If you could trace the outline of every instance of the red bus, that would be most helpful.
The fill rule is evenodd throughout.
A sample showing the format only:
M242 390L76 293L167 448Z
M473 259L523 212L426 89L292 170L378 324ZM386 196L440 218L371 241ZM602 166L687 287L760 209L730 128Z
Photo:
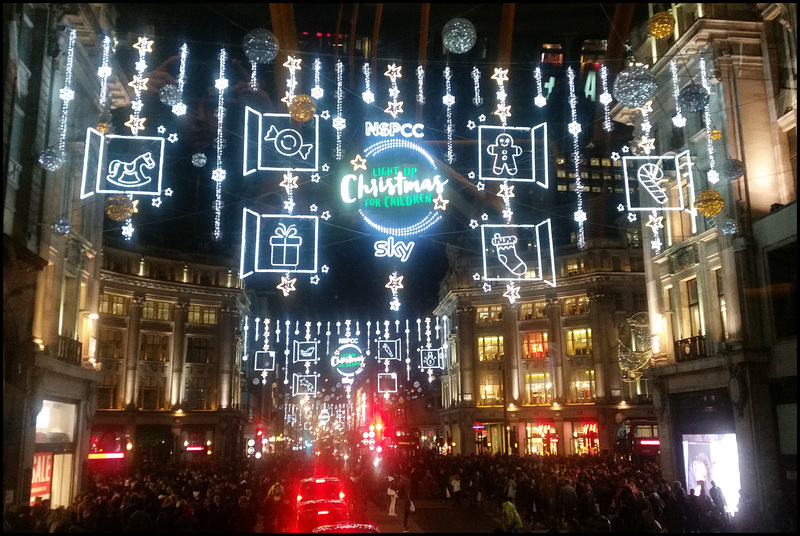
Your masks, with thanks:
M618 426L616 446L616 453L619 458L638 463L649 461L657 461L660 451L660 442L657 420L638 419L625 421Z

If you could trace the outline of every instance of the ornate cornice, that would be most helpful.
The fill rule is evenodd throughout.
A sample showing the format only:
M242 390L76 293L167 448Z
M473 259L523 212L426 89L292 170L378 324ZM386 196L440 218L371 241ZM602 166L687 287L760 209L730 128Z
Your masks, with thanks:
M172 282L164 282L151 280L138 277L121 275L111 272L105 271L101 271L100 278L103 283L109 283L128 286L148 290L166 292L185 295L190 294L196 296L206 296L218 298L224 298L235 297L243 294L243 290L238 288L216 287L208 287Z

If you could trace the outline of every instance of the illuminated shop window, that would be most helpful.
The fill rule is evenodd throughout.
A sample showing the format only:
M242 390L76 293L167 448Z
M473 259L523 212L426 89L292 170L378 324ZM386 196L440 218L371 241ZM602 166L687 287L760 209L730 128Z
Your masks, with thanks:
M563 301L563 315L565 316L585 314L589 312L589 297L584 295L565 298Z
M549 373L545 372L543 373L534 373L525 375L525 403L531 405L537 405L552 404L552 385Z
M502 305L493 305L491 306L482 306L476 308L477 312L477 321L480 323L494 322L502 320Z
M478 353L479 361L493 361L501 359L504 353L503 346L503 336L484 336L478 338Z
M591 328L581 328L577 329L571 329L566 331L566 341L567 345L566 350L566 354L570 356L583 355L589 355L592 351Z
M549 356L548 337L548 332L544 331L538 331L536 332L527 332L523 334L522 353L522 357L526 359L543 359Z
M501 380L501 376L499 372L483 372L480 376L480 398L479 405L502 405L504 400Z
M595 379L593 370L577 370L572 372L570 382L570 397L572 401L578 403L593 402L595 397Z

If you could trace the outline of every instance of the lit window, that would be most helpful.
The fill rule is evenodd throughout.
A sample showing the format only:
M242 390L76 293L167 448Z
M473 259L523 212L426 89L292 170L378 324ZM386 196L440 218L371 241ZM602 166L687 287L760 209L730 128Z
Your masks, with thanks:
M503 336L485 336L478 338L478 353L479 361L492 361L499 360L503 355Z
M591 328L581 328L579 329L575 329L567 330L566 334L567 338L566 351L567 355L571 356L582 355L589 355L592 351Z
M548 338L548 333L546 332L528 332L523 334L523 342L522 357L528 359L541 359L545 358L549 355Z
M503 395L501 379L499 372L485 372L480 375L480 405L503 405Z
M576 296L565 298L563 302L563 314L566 316L584 314L589 313L589 301L588 296L584 295Z
M525 375L525 403L531 405L552 404L552 385L550 379L550 373L534 373Z
M492 306L482 306L476 308L477 312L477 319L479 323L495 322L501 320L502 320L502 305L494 305Z
M570 384L571 386L571 397L574 402L590 402L594 401L595 386L594 371L592 370L581 370L572 372Z

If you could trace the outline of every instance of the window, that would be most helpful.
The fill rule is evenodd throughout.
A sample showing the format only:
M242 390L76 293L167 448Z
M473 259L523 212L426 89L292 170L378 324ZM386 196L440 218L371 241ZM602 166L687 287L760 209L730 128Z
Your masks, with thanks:
M567 347L566 352L568 356L583 355L589 355L592 351L591 328L582 328L576 329L567 330Z
M217 324L217 308L212 306L190 305L189 307L187 319L189 323L206 324Z
M646 292L632 292L633 303L633 307L634 311L639 312L648 312L648 305L647 296Z
M575 402L593 402L595 395L595 382L593 370L581 370L572 372L570 384L571 394L571 399Z
M142 334L141 353L141 359L148 361L169 362L169 345L170 339L169 335L147 333Z
M102 358L123 359L123 342L124 332L121 330L105 328L100 328L99 331L98 357Z
M591 158L590 159L590 165L595 167L600 165L600 159L598 158L593 157Z
M501 377L500 372L485 372L480 375L480 405L503 405L504 399L502 388Z
M119 376L116 374L105 374L98 386L97 397L97 409L118 409L119 391Z
M767 259L769 283L768 292L775 333L776 338L796 337L797 329L797 311L796 276L797 272L796 251L796 241L795 241L770 251L766 255Z
M100 304L100 313L122 316L127 316L130 298L123 296L105 293L101 295Z
M477 314L478 322L483 323L490 322L494 322L498 321L502 319L502 305L494 305L492 306L487 306L477 307Z
M558 183L557 188L557 190L561 192L565 192L568 191L568 187L567 184L563 183Z
M214 339L201 337L189 337L187 344L186 362L203 364L216 362L215 345Z
M165 404L166 382L166 378L161 376L144 376L140 378L140 383L138 391L137 404L138 409L143 410L159 410L164 409Z
M567 260L565 264L566 276L574 276L578 274L583 271L584 264L582 259Z
M721 340L725 342L728 338L727 319L727 308L724 291L724 283L722 277L722 268L714 270L715 280L717 291L717 299L718 309L720 314Z
M200 377L189 377L186 381L183 404L186 409L191 410L208 410L212 409L213 384L212 378Z
M519 320L539 319L547 317L546 310L546 300L540 300L538 301L521 303L519 311Z
M690 332L689 336L692 337L701 334L701 329L700 308L697 283L697 278L693 278L686 281L686 289L687 303L689 312Z
M548 338L548 334L545 330L541 332L528 332L523 334L523 342L522 357L528 359L543 359L549 356Z
M525 403L531 405L552 404L552 386L549 373L544 373L534 373L525 375Z
M143 305L142 317L146 319L169 321L172 321L172 313L173 307L171 303L163 301L146 300L144 306Z
M479 361L494 361L503 357L503 336L485 336L478 338L478 353Z
M610 167L612 165L611 160L610 158L602 158L601 161L602 166L606 167Z
M584 314L589 313L589 298L585 294L580 296L577 296L565 298L563 302L563 315L566 316Z

